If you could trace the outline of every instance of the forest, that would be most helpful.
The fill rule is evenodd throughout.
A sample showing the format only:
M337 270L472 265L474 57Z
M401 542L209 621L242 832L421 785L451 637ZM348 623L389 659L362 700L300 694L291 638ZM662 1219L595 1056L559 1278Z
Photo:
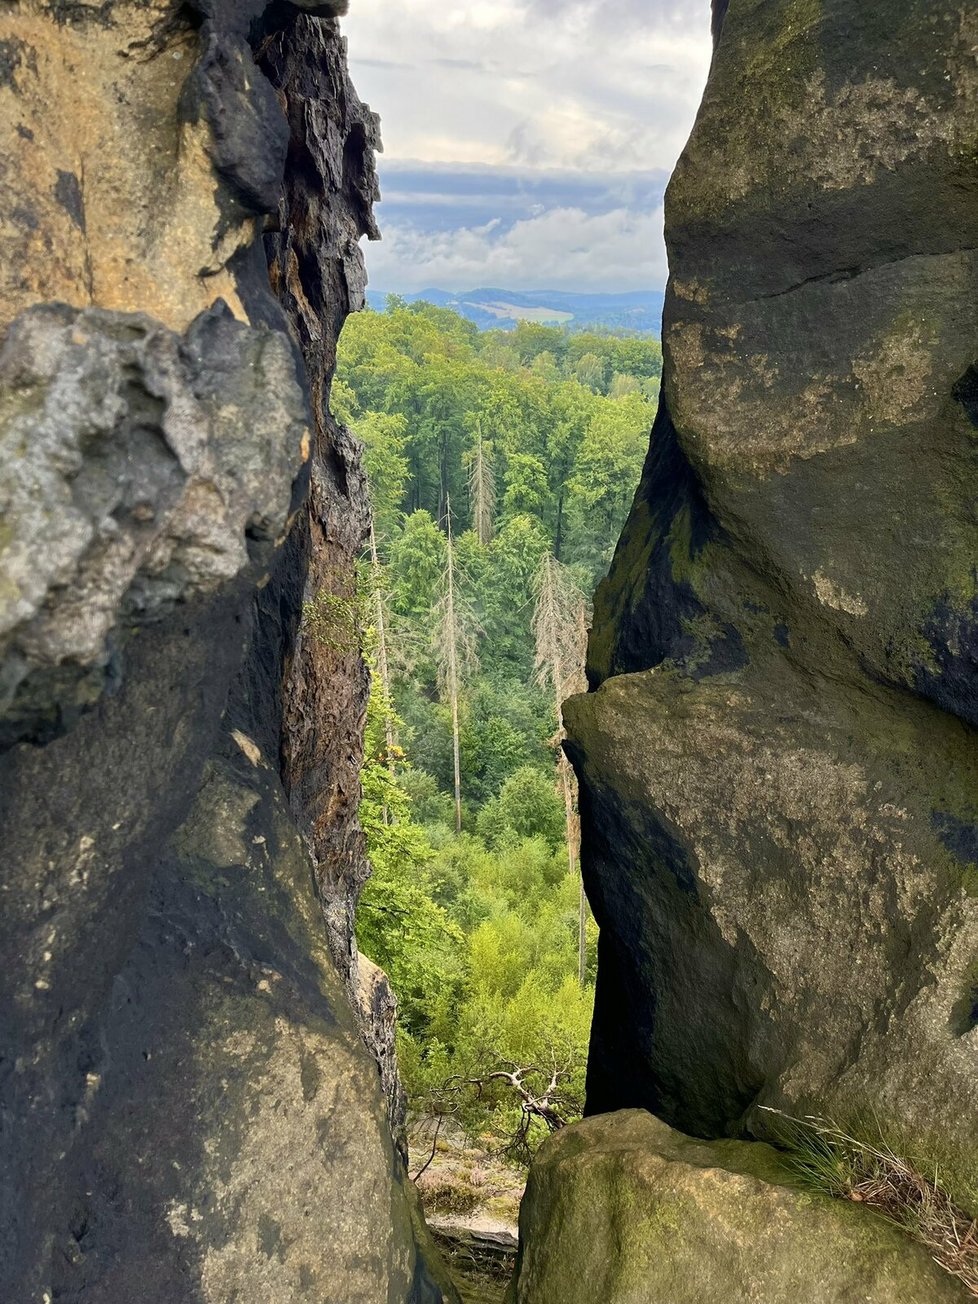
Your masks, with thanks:
M361 571L356 617L373 668L361 810L373 872L360 901L357 929L360 949L388 971L399 999L399 1064L414 1109L455 1118L475 1136L488 1137L524 1159L547 1126L540 1099L566 1119L580 1110L595 970L595 929L580 894L574 777L560 750L560 701L582 688L589 594L607 567L639 477L661 373L661 347L649 336L584 333L523 323L511 331L481 331L448 309L390 298L385 312L368 311L349 319L342 337L332 400L334 410L364 444L374 523ZM310 603L307 619L337 621Z

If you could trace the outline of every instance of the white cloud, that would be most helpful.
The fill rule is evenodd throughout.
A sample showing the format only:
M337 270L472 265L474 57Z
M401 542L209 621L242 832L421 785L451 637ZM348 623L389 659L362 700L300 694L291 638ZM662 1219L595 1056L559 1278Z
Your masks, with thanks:
M592 216L578 209L558 208L519 222L500 234L498 221L446 231L427 231L405 224L386 228L383 242L369 247L370 284L377 289L413 292L432 287L457 291L493 285L516 290L562 289L584 291L621 291L660 286L665 280L665 257L662 242L662 209L642 214L623 208Z
M445 162L496 163L515 161L508 142L523 129L534 141L534 162L549 167L639 168L672 167L686 137L702 90L710 55L709 0L504 0L398 0L353 0L350 14L342 22L349 39L351 64L359 91L381 113L386 151L393 157Z
M439 0L351 0L351 13L343 20L357 90L381 115L385 156L396 164L483 166L510 174L518 168L544 175L560 170L609 179L672 169L692 124L710 60L710 0ZM368 269L374 286L405 291L433 285L453 290L493 282L514 288L614 288L661 285L665 272L659 220L643 197L610 200L603 216L558 202L493 236L481 230L463 205L453 221L447 212L426 227L420 212L405 221L402 174L390 177L401 208L379 212L386 243L367 249Z

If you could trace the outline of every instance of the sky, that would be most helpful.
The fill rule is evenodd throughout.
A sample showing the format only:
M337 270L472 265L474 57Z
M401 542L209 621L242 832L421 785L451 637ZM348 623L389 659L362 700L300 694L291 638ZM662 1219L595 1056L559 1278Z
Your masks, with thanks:
M666 273L661 204L665 184L692 125L710 61L710 0L379 0L353 0L341 25L349 40L351 72L361 97L381 116L384 152L379 161L383 203L376 209L384 241L364 246L372 289L406 293L432 287L454 291L483 287L609 291L662 288Z

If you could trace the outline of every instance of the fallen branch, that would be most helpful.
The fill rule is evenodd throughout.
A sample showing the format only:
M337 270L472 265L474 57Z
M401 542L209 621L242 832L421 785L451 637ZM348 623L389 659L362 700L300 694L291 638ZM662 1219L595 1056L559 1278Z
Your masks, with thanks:
M456 1116L462 1111L465 1095L472 1092L478 1100L498 1085L508 1087L519 1101L520 1115L518 1126L498 1150L528 1162L532 1155L530 1139L533 1124L538 1121L552 1134L580 1114L580 1103L558 1088L570 1075L569 1069L558 1068L555 1056L552 1069L546 1070L534 1065L520 1065L512 1061L501 1061L501 1067L476 1077L453 1075L428 1096L428 1104L432 1113L439 1118ZM533 1082L535 1078L542 1082L542 1089Z

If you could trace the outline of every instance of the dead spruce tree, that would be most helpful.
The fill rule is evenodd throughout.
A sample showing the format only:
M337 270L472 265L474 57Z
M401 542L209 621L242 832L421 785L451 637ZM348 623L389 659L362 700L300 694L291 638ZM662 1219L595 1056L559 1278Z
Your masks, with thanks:
M535 643L535 664L537 679L541 686L553 689L557 726L555 738L558 776L564 801L569 872L573 877L577 872L579 841L579 822L576 810L576 783L572 768L561 747L564 736L563 703L567 697L586 688L584 668L587 636L587 601L569 572L552 554L545 554L535 574L533 586L535 600L532 627ZM581 878L579 892L578 973L580 985L584 986L586 970L586 927L587 905Z
M472 523L472 528L483 546L487 546L492 540L494 532L494 518L496 502L496 488L491 446L482 439L481 422L477 427L476 443L467 455L469 493Z
M458 593L450 497L446 497L446 524L447 546L443 596L436 607L433 643L438 669L438 684L443 700L447 699L451 713L454 781L455 831L461 833L461 789L460 766L459 703L462 679L478 672L478 660L476 648L475 623L470 610Z

